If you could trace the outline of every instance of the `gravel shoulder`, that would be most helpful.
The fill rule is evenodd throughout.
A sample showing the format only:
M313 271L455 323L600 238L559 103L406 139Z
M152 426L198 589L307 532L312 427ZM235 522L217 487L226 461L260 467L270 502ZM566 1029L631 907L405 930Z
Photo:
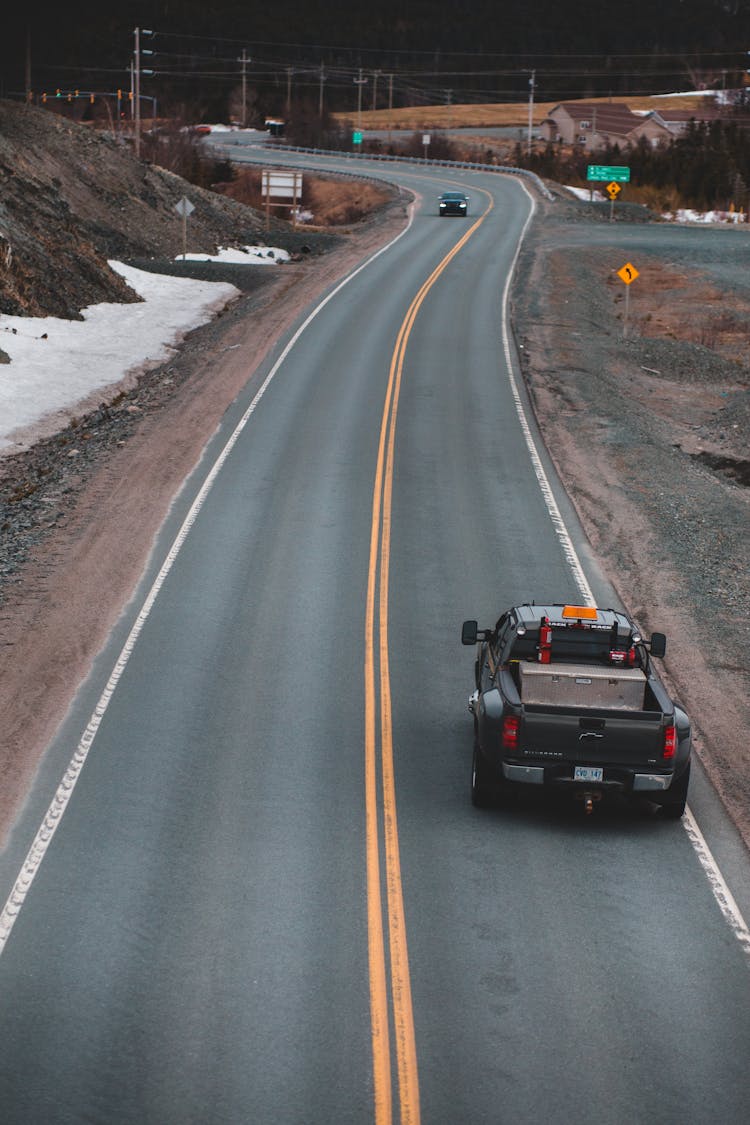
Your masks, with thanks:
M607 222L607 210L559 201L543 205L524 248L515 285L513 317L525 377L548 446L597 555L623 601L647 631L662 629L669 637L665 671L675 693L692 716L696 750L746 843L750 847L750 574L750 361L747 344L750 328L750 230L686 228L643 221L636 212L623 222ZM641 274L631 287L626 317L625 287L616 272L630 262Z
M750 556L747 467L750 430L750 374L746 345L750 323L750 231L687 230L644 222L640 211L609 224L605 211L560 200L541 204L521 255L514 289L513 321L525 376L548 446L604 568L645 630L662 629L670 636L666 673L694 721L698 754L750 847L750 693L747 560ZM260 267L234 305L215 321L190 335L178 356L61 433L0 462L0 644L3 653L0 699L5 725L0 767L0 842L9 832L45 749L73 695L134 588L171 501L225 412L260 361L305 306L403 226L404 204L396 200L371 220L309 256L301 245L298 262L276 270ZM625 336L623 286L615 272L629 260L641 273L630 296Z

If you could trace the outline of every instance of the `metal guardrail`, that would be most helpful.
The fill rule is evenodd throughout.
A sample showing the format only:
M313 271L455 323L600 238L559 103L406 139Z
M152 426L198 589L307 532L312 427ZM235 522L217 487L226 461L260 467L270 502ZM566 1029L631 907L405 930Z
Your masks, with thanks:
M553 201L555 197L538 175L528 170L512 166L490 165L478 162L455 161L446 159L440 160L423 157L410 157L379 153L359 153L340 150L329 150L274 143L270 151L281 151L319 156L328 156L346 160L409 164L421 166L441 167L511 175L526 179L548 200ZM210 145L213 151L242 147L240 142L228 140L229 141ZM231 160L231 153L226 151L226 158Z

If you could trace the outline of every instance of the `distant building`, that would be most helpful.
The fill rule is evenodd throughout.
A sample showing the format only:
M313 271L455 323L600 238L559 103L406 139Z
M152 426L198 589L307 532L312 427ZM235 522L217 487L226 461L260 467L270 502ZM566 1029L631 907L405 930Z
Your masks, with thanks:
M726 112L709 100L706 105L697 110L688 110L668 109L653 111L654 117L664 122L673 136L678 136L686 130L691 120L698 122L707 123L721 118L726 119Z
M643 138L653 146L670 141L684 130L690 120L714 120L720 113L712 104L700 110L667 110L635 112L623 103L583 102L564 102L555 106L541 124L541 135L544 140L571 145L579 145L586 151L595 151L608 145L618 145L622 148L635 145Z

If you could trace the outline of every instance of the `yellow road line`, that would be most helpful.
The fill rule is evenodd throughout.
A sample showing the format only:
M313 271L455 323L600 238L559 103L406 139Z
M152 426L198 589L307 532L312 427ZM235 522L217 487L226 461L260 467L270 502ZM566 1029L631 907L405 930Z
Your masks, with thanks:
M401 1125L420 1125L418 1073L397 827L388 646L388 598L393 477L396 423L406 348L419 308L435 282L481 224L493 206L490 196L487 209L438 265L416 295L401 326L392 357L381 425L373 496L365 632L365 772L368 941L375 1118L376 1125L392 1125L393 1104L387 980L380 869L377 798L376 676L375 671L376 630L380 689L380 750L382 785L384 853L391 985Z

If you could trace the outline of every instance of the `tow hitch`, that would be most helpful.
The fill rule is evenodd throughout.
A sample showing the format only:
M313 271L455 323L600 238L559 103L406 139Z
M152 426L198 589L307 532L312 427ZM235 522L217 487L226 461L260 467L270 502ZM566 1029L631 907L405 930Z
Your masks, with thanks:
M575 798L583 802L585 815L590 815L593 811L595 802L601 801L602 793L599 791L591 791L575 792Z

